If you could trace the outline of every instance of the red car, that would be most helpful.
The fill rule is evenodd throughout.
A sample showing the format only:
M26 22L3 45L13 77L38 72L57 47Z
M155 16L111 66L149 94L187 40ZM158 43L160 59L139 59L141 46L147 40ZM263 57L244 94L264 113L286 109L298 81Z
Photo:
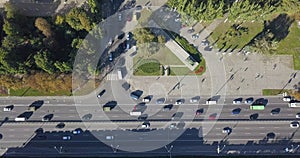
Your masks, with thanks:
M211 120L215 120L217 115L216 113L212 114L211 114L208 119Z

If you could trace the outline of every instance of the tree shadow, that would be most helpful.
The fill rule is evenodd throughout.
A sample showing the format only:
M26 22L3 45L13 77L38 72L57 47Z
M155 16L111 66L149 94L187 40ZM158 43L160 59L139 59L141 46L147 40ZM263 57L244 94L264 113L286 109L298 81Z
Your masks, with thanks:
M259 40L266 36L269 34L273 35L267 39L270 41L274 41L279 42L284 39L286 38L289 33L289 29L291 25L294 21L295 20L287 15L289 14L284 13L279 15L271 21L264 21L264 26L263 30L259 33L247 44L245 45L254 44L255 40Z

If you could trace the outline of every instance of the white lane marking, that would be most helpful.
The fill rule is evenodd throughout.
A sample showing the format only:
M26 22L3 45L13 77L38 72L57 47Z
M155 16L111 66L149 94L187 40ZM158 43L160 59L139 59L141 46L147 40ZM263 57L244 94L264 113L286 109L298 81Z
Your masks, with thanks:
M244 134L250 135L252 133L246 133Z

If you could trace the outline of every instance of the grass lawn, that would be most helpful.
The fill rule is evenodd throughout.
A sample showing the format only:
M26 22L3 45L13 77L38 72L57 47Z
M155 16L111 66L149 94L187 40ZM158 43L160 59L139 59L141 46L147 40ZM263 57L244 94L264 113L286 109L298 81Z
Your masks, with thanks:
M138 62L140 58L145 59L153 59L159 61L160 64L165 65L184 65L177 57L177 56L170 51L166 46L162 45L160 45L160 47L159 51L155 53L150 55L150 54L147 50L142 48L138 50L136 55L135 56L133 60L134 62L134 66Z
M292 90L283 89L285 90L277 89L263 89L262 92L263 95L266 96L278 95L280 92L281 94L285 92L290 93L291 91Z
M182 76L186 75L190 73L190 69L186 67L170 67L170 76Z
M141 76L157 76L161 75L162 71L160 69L160 63L156 60L152 60L142 59L138 64L136 68L134 70L134 75Z
M277 48L276 54L288 54L293 55L294 67L295 70L300 70L300 42L299 44L300 38L300 28L298 28L296 22L294 22L289 29L289 33L287 37L281 41L278 45L278 50Z
M29 88L24 88L13 90L15 89L10 89L10 96L63 96L63 95L67 96L71 96L72 94L71 92L67 91L61 91L53 93L39 90L33 89L32 90L29 86Z
M263 23L257 22L246 22L241 25L241 27L249 28L248 29L248 33L243 32L241 36L237 36L229 38L223 38L226 36L224 36L226 32L234 23L232 22L227 22L219 25L213 32L209 39L211 43L214 43L217 39L218 41L215 43L217 44L217 48L221 48L223 47L223 43L226 43L226 46L222 49L225 50L229 48L230 52L232 48L234 48L239 49L244 47L247 43L251 41L252 38L262 31L263 27Z

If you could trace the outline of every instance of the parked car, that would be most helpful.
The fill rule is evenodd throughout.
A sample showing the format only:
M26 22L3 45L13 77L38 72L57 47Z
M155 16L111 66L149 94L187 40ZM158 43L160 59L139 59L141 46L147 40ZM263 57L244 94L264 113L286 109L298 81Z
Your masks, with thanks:
M300 113L297 113L296 116L296 118L300 118Z
M232 112L233 115L237 115L241 112L241 108L235 108L237 109L233 109Z
M150 127L150 123L144 122L141 127L144 128L149 128Z
M142 10L142 6L141 5L137 5L136 8L136 10Z
M299 122L295 121L294 121L290 123L290 127L293 128L298 128L299 126Z
M223 127L222 133L230 134L232 129L229 127L225 127L224 129Z
M233 104L241 104L243 102L240 100L233 100Z
M112 53L109 53L109 61L113 61L113 57Z
M171 123L169 127L171 129L176 128L176 123Z
M271 111L271 115L276 115L280 113L280 108L276 108L272 110Z
M250 104L253 103L254 99L253 97L249 97L251 98L247 98L244 103L246 104Z
M190 103L195 103L199 102L200 98L199 100L200 97L194 97L190 99Z
M193 38L194 40L199 38L199 34L197 33L198 34L193 34L192 36L192 40Z
M199 109L196 111L196 115L200 115L204 113L204 109L202 108L203 109Z
M184 103L183 99L178 99L177 101L176 99L175 105L180 105Z
M151 97L150 96L146 96L145 99L144 97L142 101L146 103L150 102L151 101Z
M156 100L156 104L163 104L165 102L165 98L160 98Z

